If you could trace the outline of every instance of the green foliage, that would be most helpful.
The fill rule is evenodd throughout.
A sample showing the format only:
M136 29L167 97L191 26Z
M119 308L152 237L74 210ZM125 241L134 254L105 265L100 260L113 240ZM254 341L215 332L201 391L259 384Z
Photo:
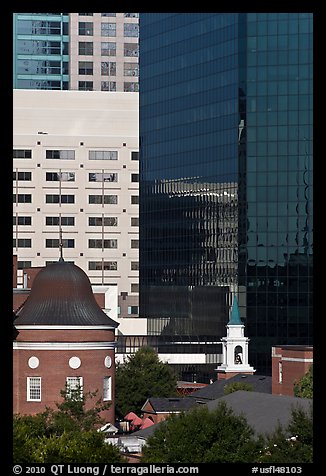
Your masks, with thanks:
M154 434L149 438L145 447L142 462L149 463L182 463L253 462L258 456L263 446L262 438L255 439L253 431L246 421L244 417L235 415L232 410L228 408L224 402L220 402L214 411L208 411L207 407L197 408L178 415L173 415L159 425Z
M176 394L176 377L173 371L169 365L160 361L156 352L148 346L144 346L138 350L135 354L127 358L126 362L117 366L116 373L116 412L120 417L124 417L128 412L132 411L139 414L143 405L149 397L168 397Z
M248 391L253 391L253 387L252 385L245 382L235 382L225 385L224 390L224 394L227 395L231 393L235 392L239 390Z
M96 393L89 393L82 396L79 388L68 392L66 387L61 393L64 398L63 403L57 404L57 410L47 408L45 412L32 416L15 415L13 421L13 459L15 463L67 463L72 462L77 463L124 462L117 448L105 443L103 434L96 430L101 422L99 414L108 405L101 405L100 400L89 410L85 409L86 399L95 397Z
M294 394L296 397L305 398L313 398L313 365L311 365L307 373L298 380L294 385Z
M312 404L308 413L304 412L301 408L294 408L292 411L291 420L285 429L280 425L276 430L267 440L264 451L263 450L258 462L271 463L313 463L313 411Z
M118 463L123 461L118 450L110 444L105 443L103 435L94 430L80 432L65 432L59 436L53 435L49 437L44 436L39 439L36 447L33 452L33 462L38 463Z

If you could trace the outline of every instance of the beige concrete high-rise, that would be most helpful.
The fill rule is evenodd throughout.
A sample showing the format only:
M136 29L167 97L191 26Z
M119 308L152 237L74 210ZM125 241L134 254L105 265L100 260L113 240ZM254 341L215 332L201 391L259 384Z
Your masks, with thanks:
M129 92L138 92L138 57L139 53L138 38L138 27L139 13L69 13L69 89L76 90L87 90Z
M136 317L138 313L138 169L138 93L87 91L13 90L13 171L13 212L14 252L18 257L18 268L33 266L43 266L59 259L60 224L61 222L64 260L73 262L87 273L92 285L117 286L120 310L120 317Z

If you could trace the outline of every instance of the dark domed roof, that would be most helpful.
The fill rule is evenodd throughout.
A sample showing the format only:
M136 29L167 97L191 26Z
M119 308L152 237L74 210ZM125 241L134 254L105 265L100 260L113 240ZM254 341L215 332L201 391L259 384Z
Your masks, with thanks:
M15 326L24 325L56 325L79 326L106 326L114 328L119 324L107 316L97 303L93 294L89 279L84 271L74 264L67 263L62 260L56 263L48 265L38 273L34 280L30 294L22 309L18 313L15 322Z

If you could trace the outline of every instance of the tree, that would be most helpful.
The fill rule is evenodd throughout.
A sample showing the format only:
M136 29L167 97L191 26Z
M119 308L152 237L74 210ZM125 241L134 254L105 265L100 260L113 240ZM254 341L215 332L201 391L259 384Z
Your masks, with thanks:
M124 462L117 448L105 442L103 434L97 431L102 419L98 416L105 406L99 401L89 410L85 409L86 399L95 397L96 393L89 393L82 396L79 388L72 390L66 389L60 392L64 398L62 403L56 404L57 410L47 408L43 413L31 416L15 415L13 422L13 457L15 463L99 463L103 462L108 463Z
M228 408L225 402L220 402L214 411L210 411L205 407L196 408L178 415L173 415L160 424L145 446L142 461L146 463L186 463L251 462L255 461L263 447L263 438L255 438L253 429L248 424L245 418L234 414L232 410Z
M252 385L245 382L234 382L224 386L224 394L227 395L231 393L235 392L239 390L249 391L253 391L253 387Z
M121 417L125 416L128 412L132 411L139 414L143 405L149 397L168 397L176 394L176 377L169 364L161 362L156 352L148 346L144 346L137 351L134 355L128 357L126 361L122 364L118 364L116 371L116 412Z
M294 394L296 397L305 398L313 398L313 365L311 365L307 373L301 377L298 381L295 382L294 387Z
M280 424L273 434L268 437L264 448L258 462L271 463L313 463L313 408L311 404L309 411L305 412L302 408L293 408L290 421L284 429Z

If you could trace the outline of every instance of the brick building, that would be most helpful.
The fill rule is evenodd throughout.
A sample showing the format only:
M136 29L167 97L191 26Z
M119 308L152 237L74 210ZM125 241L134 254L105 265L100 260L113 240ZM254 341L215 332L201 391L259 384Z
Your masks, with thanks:
M61 401L60 391L67 385L68 390L80 386L84 394L98 390L96 398L111 404L109 409L101 414L106 422L114 423L115 336L115 328L119 325L102 311L94 297L89 279L83 270L77 266L61 260L40 270L34 279L31 290L26 300L17 312L14 324L18 332L13 343L13 405L14 413L27 414L34 414L44 411L47 406L55 409L55 403ZM91 406L94 401L87 401L87 407Z
M309 369L313 362L313 346L288 345L284 345L282 346L276 346L272 347L272 394L294 396L294 383L304 375Z

